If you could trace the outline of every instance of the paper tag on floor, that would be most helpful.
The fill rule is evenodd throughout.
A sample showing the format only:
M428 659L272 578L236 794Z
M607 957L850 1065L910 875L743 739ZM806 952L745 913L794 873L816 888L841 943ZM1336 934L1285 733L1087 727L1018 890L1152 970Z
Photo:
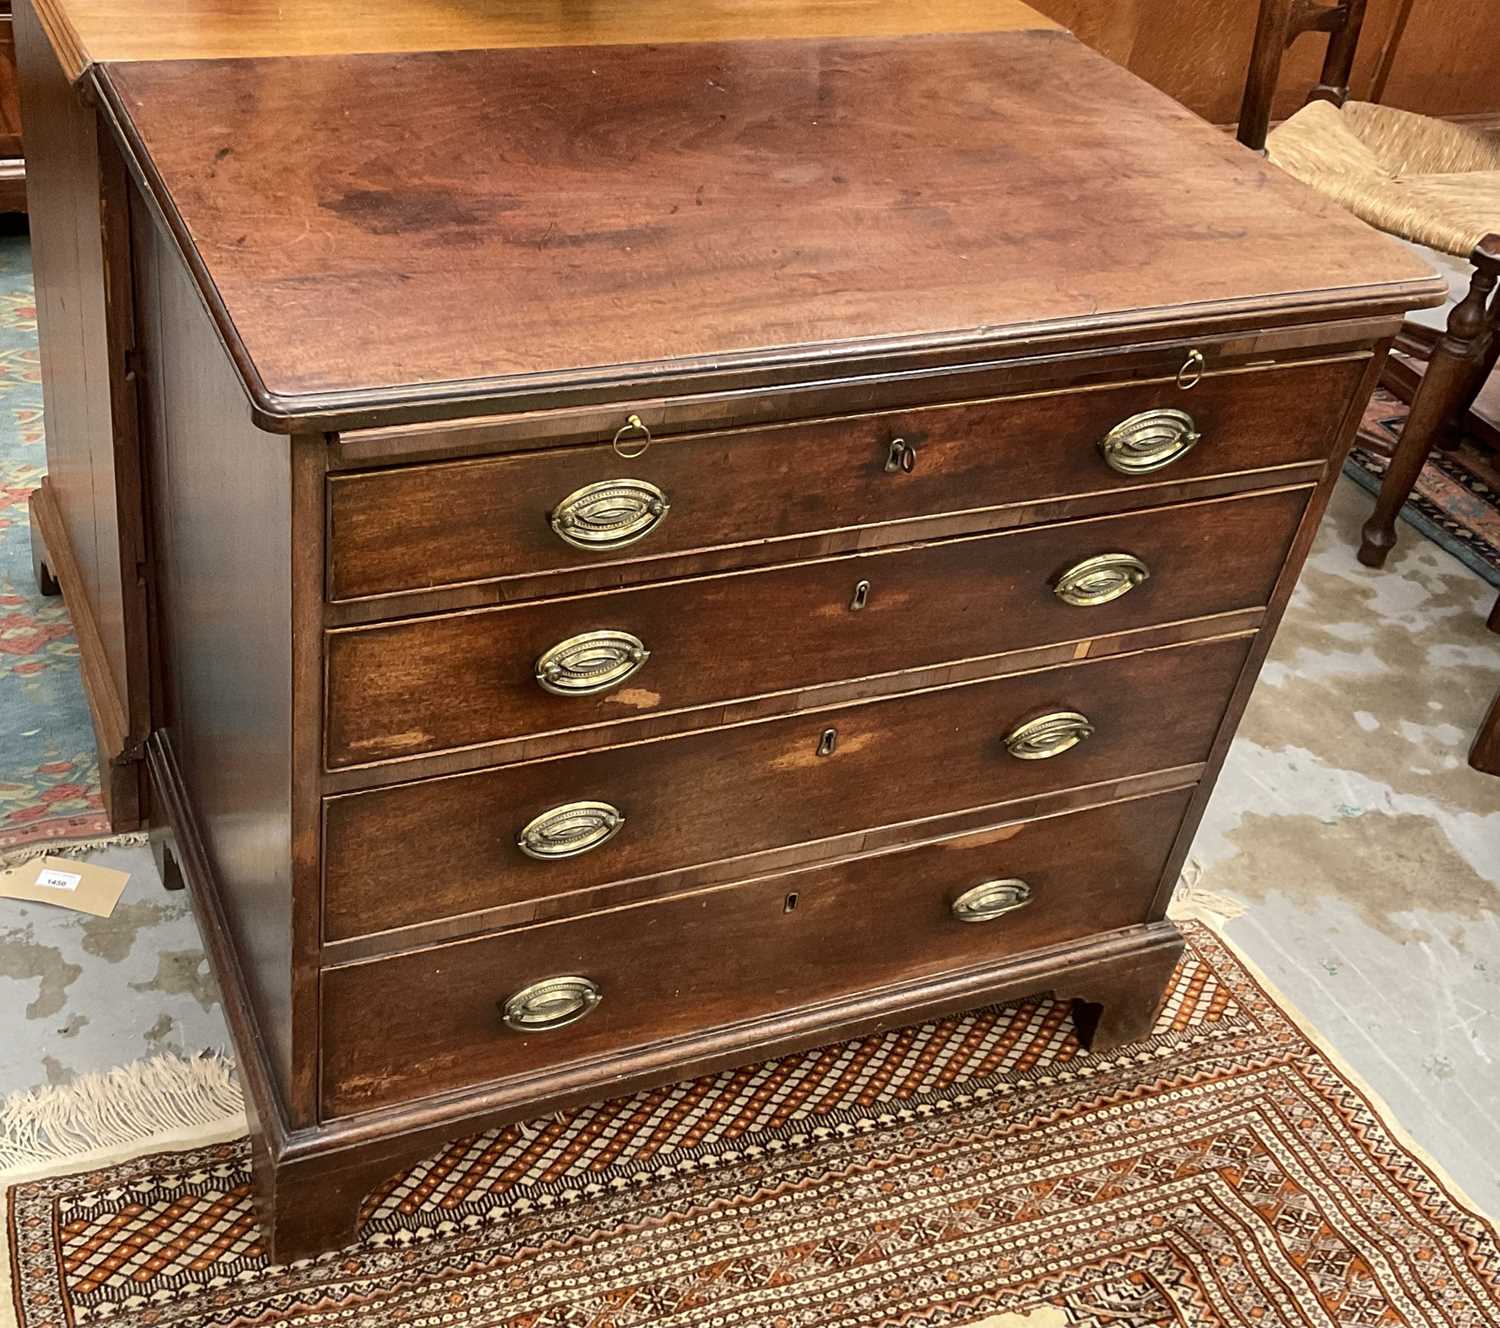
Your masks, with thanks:
M0 873L0 897L50 904L103 917L111 915L129 878L127 873L87 863L56 857L42 857Z

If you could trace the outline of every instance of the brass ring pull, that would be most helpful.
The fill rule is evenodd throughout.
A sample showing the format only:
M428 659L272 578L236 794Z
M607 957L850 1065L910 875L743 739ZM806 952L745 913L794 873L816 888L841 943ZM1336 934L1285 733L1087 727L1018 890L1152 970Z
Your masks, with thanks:
M533 983L516 992L501 1004L502 1019L506 1026L515 1031L524 1033L550 1031L576 1022L591 1013L602 1002L601 988L590 979L580 976L558 976Z
M628 632L606 629L581 634L561 641L544 652L535 663L535 679L542 688L552 694L563 696L595 695L614 688L636 673L651 656L641 640Z
M951 905L951 915L961 923L985 923L1026 906L1032 899L1032 890L1026 881L1016 878L986 881L962 893Z
M1188 353L1183 365L1179 368L1176 378L1178 387L1183 390L1190 390L1200 382L1203 376L1206 361L1204 356L1198 349L1192 349Z
M1007 734L1004 740L1007 750L1012 757L1023 760L1041 760L1059 756L1094 734L1094 728L1086 716L1077 712L1060 711L1047 714L1021 724Z
M558 538L572 547L586 551L607 551L626 547L644 538L657 528L670 509L666 494L655 485L641 479L621 478L596 482L569 493L548 516L548 524Z
M1098 444L1105 461L1113 470L1126 475L1144 474L1159 470L1179 459L1202 439L1192 417L1185 412L1172 409L1157 409L1134 415L1114 427Z
M638 458L644 454L652 441L652 436L649 429L635 413L628 416L626 424L620 427L613 436L612 445L614 451L621 459L632 460ZM639 448L633 451L622 448L621 443L627 437L641 440Z
M524 855L537 860L554 860L579 856L605 844L619 832L625 822L624 814L610 803L598 801L578 801L553 808L535 817L518 833L517 846Z
M1053 587L1056 596L1067 604L1080 607L1098 606L1120 598L1150 577L1149 569L1143 561L1127 553L1107 553L1083 560L1062 573Z

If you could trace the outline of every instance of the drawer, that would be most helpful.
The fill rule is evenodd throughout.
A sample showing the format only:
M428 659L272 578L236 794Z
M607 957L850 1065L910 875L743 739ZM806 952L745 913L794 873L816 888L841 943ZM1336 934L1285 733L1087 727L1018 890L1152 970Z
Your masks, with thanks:
M988 964L1023 951L1143 922L1192 790L1178 790L692 894L327 970L321 976L324 1117L342 1115L663 1042L938 973ZM500 1009L519 991L554 977L584 978L594 989L560 985L545 992L563 1016L587 1010L575 1023L536 1032L507 1026ZM953 906L965 894L974 922L959 921ZM528 1012L516 1003L511 1019L524 1024Z
M1243 636L1126 655L821 711L327 798L325 802L324 938L334 940L735 858L883 826L913 824L934 816L1204 761L1251 642ZM1082 713L1093 734L1047 760L1011 755L1005 739L1025 722L1053 713Z
M1207 376L1189 391L1170 381L1084 389L799 423L662 438L633 460L621 460L607 442L531 453L338 475L328 480L329 536L328 595L343 599L616 565L613 582L652 578L651 560L738 547L733 565L755 565L822 552L808 537L1064 496L1074 497L1324 459L1367 362L1362 358ZM1163 408L1188 412L1202 441L1158 470L1124 475L1106 464L1099 443L1118 423ZM911 448L909 464L887 468L898 437ZM914 536L871 530L860 542L894 543Z
M327 761L332 767L644 718L652 714L787 693L790 710L800 689L1262 606L1268 600L1311 490L1298 488L719 576L333 631L327 635Z

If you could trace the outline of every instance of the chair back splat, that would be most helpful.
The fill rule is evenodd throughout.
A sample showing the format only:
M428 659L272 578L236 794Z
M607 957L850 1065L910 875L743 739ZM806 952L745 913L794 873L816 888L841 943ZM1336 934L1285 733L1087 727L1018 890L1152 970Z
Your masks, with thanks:
M1261 0L1252 56L1239 119L1238 140L1255 151L1264 151L1284 52L1300 35L1313 30L1330 34L1320 80L1309 93L1308 100L1328 100L1341 107L1349 95L1349 85L1367 0L1343 0L1331 4L1313 0Z

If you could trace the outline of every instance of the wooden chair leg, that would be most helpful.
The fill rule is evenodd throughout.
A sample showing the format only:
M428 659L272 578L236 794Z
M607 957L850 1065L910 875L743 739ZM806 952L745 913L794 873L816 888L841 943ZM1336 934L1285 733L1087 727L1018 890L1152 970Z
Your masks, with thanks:
M1497 692L1471 746L1468 760L1471 767L1482 772L1500 776L1500 692ZM1500 596L1498 596L1487 619L1487 625L1491 631L1500 633Z
M1457 450L1477 420L1476 402L1500 361L1500 296L1491 305L1491 323L1488 349L1476 372L1471 392L1466 393L1467 401L1446 423L1438 443L1440 449L1450 452Z
M1500 777L1500 691L1495 697L1476 735L1469 754L1469 764L1476 770Z
M1483 384L1482 372L1489 358L1494 316L1487 306L1500 274L1500 235L1491 235L1472 254L1475 269L1469 291L1450 314L1446 331L1434 350L1378 496L1374 511L1364 526L1358 557L1366 566L1382 567L1396 541L1395 522L1435 444L1453 419L1464 417Z

